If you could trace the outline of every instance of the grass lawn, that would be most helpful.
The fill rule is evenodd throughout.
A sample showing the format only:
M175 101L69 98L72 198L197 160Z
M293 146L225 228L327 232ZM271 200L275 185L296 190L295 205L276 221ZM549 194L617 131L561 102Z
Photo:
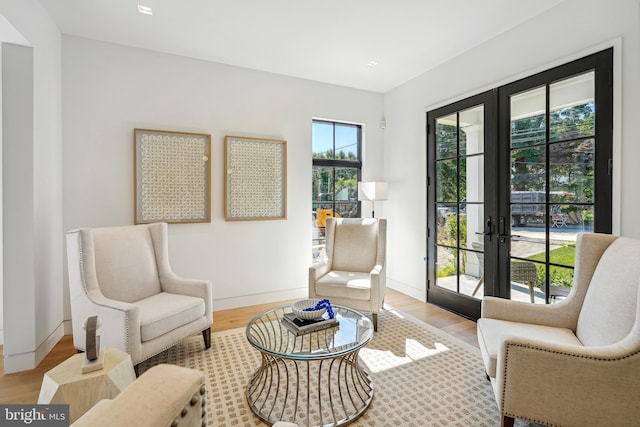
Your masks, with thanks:
M555 264L559 264L573 267L575 259L575 243L570 245L566 245L556 249L550 250L550 262ZM544 262L545 260L545 256L544 252L528 257L527 259Z
M575 244L565 245L559 248L554 249L550 251L550 263L559 264L573 267L575 260ZM558 286L570 287L572 282L573 274L573 269L553 266L550 266L549 272L551 284ZM544 265L538 264L536 266L538 271L537 274L536 286L543 287L545 283L545 278ZM526 258L534 261L545 262L545 253L540 253Z

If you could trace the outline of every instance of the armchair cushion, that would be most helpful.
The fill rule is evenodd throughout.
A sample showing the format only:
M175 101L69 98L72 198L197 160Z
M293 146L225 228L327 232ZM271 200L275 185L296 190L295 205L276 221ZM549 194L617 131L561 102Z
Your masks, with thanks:
M316 292L321 295L331 295L336 298L346 298L362 300L369 300L371 296L371 288L370 273L339 271L333 270L319 279L316 283Z
M525 336L531 339L536 340L545 341L551 343L560 343L570 345L582 345L571 329L507 321L503 320L486 318L482 318L477 321L482 325L478 327L478 333L482 335L482 339L478 341L480 344L486 371L489 376L495 378L496 372L497 361L499 350L506 337L513 336Z
M162 292L136 302L136 304L140 309L141 338L143 342L149 341L180 327L195 321L205 315L205 305L203 299L194 297Z

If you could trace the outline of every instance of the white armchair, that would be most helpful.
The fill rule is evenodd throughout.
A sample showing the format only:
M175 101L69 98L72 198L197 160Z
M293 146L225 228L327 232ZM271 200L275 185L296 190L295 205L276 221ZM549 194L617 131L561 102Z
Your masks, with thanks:
M328 299L333 303L350 307L354 309L372 313L374 330L377 330L377 315L383 304L386 291L386 268L385 264L387 219L360 218L326 218L326 231L325 259L320 263L315 264L309 268L309 298Z
M73 230L67 233L67 252L74 346L79 350L85 350L85 334L82 324L87 317L96 315L103 321L99 332L102 348L113 347L118 348L130 354L134 365L172 346L179 341L195 333L202 332L206 349L210 347L210 333L212 321L212 284L206 280L185 279L174 274L169 264L167 226L166 223Z
M535 305L489 297L483 300L482 315L477 324L478 338L486 372L492 383L504 426L512 426L516 418L557 426L636 426L640 417L640 310L640 240L601 234L578 235L573 286L569 296L559 303L550 305Z

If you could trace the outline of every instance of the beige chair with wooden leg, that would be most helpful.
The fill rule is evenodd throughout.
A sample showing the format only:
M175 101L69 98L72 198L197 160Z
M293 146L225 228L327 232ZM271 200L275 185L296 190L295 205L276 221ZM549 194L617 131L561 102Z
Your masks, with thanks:
M101 348L117 348L129 354L134 365L170 347L191 335L202 332L205 348L210 348L210 333L212 321L212 285L210 281L183 278L176 275L169 266L168 227L166 223L158 223L129 226L79 229L67 232L67 251L72 322L74 346L79 350L85 350L85 332L82 326L85 319L95 315L103 322L99 331Z
M377 330L378 313L383 306L386 289L386 242L387 220L370 218L327 218L326 231L325 260L309 268L309 298L329 299L332 304L344 305L357 310L372 313L374 330Z

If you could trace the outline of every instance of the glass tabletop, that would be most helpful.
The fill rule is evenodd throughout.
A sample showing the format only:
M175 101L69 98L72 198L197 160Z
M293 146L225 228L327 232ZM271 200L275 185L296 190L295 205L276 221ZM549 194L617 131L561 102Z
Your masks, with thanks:
M366 345L371 339L373 335L373 325L371 320L362 313L343 306L333 305L333 311L338 322L337 326L327 328L303 334L298 336L282 323L285 314L292 313L291 305L284 305L259 314L250 321L246 329L246 336L250 344L262 352L291 359L319 359L335 357L352 352Z

